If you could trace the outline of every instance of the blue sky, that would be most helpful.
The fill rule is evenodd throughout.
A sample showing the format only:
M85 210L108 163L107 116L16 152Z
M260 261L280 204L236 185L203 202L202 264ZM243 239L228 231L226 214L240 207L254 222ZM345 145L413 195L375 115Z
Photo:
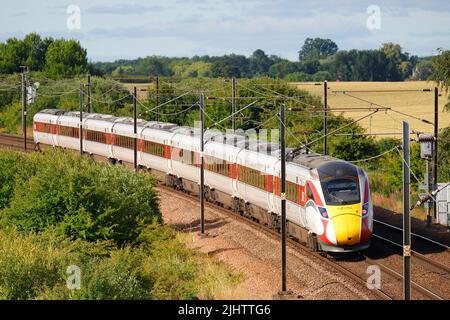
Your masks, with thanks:
M227 53L236 53L248 55L259 48L271 54L275 54L296 61L298 51L307 37L325 37L334 40L341 49L373 49L385 42L399 43L406 51L422 56L435 54L437 48L450 48L450 0L372 0L368 1L330 0L163 0L132 1L118 0L101 1L97 0L41 1L25 0L20 1L0 0L0 42L12 36L21 37L30 32L37 32L44 36L77 38L87 48L90 61L109 61L120 58L135 58L149 55L190 56L197 54L221 55ZM81 28L77 30L68 30L66 22L70 15L66 12L68 5L76 5L80 8ZM366 24L369 15L366 11L371 4L380 7L380 28L369 30Z

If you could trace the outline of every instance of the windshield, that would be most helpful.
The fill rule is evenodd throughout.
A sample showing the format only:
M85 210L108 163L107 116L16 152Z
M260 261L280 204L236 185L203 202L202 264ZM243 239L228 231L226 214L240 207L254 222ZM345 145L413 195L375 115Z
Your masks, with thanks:
M336 179L326 182L322 184L325 200L328 205L332 205L353 204L360 202L359 189L359 182L353 179L343 178L341 179Z
M334 161L323 165L318 168L318 172L326 203L329 205L338 205L359 203L360 201L359 179L358 174L357 167L351 164L341 161Z

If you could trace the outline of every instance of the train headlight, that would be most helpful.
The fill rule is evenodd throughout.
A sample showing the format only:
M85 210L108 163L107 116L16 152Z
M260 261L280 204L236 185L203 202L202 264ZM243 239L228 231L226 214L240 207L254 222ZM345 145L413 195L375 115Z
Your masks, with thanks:
M365 203L364 205L363 203L362 210L362 216L364 217L368 215L369 211L369 203Z
M327 219L329 218L326 208L322 207L318 207L320 213L322 217L323 218Z

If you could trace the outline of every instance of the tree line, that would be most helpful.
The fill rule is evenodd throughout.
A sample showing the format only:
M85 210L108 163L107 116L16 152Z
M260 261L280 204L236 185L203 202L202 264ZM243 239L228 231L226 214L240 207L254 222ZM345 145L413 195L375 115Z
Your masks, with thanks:
M105 74L110 74L116 77L139 76L153 76L202 77L236 77L249 78L265 76L293 81L322 81L326 80L353 81L401 81L409 79L426 80L432 73L433 69L429 58L420 58L403 51L400 45L392 43L385 43L377 50L339 50L337 44L329 39L307 38L300 50L298 61L291 61L275 55L270 55L260 49L256 50L248 57L244 55L232 54L221 56L195 56L191 58L183 57L172 58L159 56L151 56L130 60L118 60L114 62L103 62L95 63L95 67Z
M120 77L174 76L183 78L208 77L232 77L251 78L265 76L293 81L322 81L326 80L353 81L400 81L409 79L426 80L432 75L434 68L431 58L420 58L403 51L400 45L392 43L385 43L377 50L339 50L337 44L330 39L314 38L307 38L298 53L298 61L291 61L276 55L270 55L260 49L256 50L249 56L237 54L229 54L221 56L166 57L162 56L150 56L129 60L122 59L111 62L88 63L87 52L78 41L71 39L54 39L50 37L44 38L34 32L21 39L10 38L0 44L0 73L7 74L19 72L21 66L27 65L31 71L42 71L51 76L68 76L87 73Z
M21 66L26 66L32 71L43 71L50 76L56 76L61 77L87 73L88 72L95 72L91 64L88 64L87 54L87 50L81 46L78 41L71 39L54 39L50 37L43 38L39 35L35 33L30 33L22 39L10 38L4 42L0 42L0 74L9 74L16 73L21 71Z

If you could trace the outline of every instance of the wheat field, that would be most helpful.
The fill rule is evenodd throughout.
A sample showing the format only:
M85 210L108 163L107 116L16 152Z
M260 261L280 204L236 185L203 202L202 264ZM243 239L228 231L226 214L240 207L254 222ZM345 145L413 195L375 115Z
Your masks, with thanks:
M434 122L434 83L423 81L410 81L406 82L328 82L328 105L330 109L335 108L365 108L370 107L370 104L348 96L348 94L419 118ZM360 124L367 129L367 133L378 134L377 138L388 137L395 137L400 138L402 129L402 121L407 120L411 124L409 129L427 133L433 133L433 125L427 124L419 120L392 112L379 111L379 112L361 121ZM440 90L439 103L439 128L450 126L450 113L443 110L444 106L447 102L447 94ZM290 83L295 87L305 90L317 96L323 97L323 85L317 85L306 83ZM345 94L333 91L394 90L421 90L424 89L431 89L431 92L357 92L348 92ZM351 111L344 112L344 115L353 119L357 119L369 114L372 111L364 110Z

